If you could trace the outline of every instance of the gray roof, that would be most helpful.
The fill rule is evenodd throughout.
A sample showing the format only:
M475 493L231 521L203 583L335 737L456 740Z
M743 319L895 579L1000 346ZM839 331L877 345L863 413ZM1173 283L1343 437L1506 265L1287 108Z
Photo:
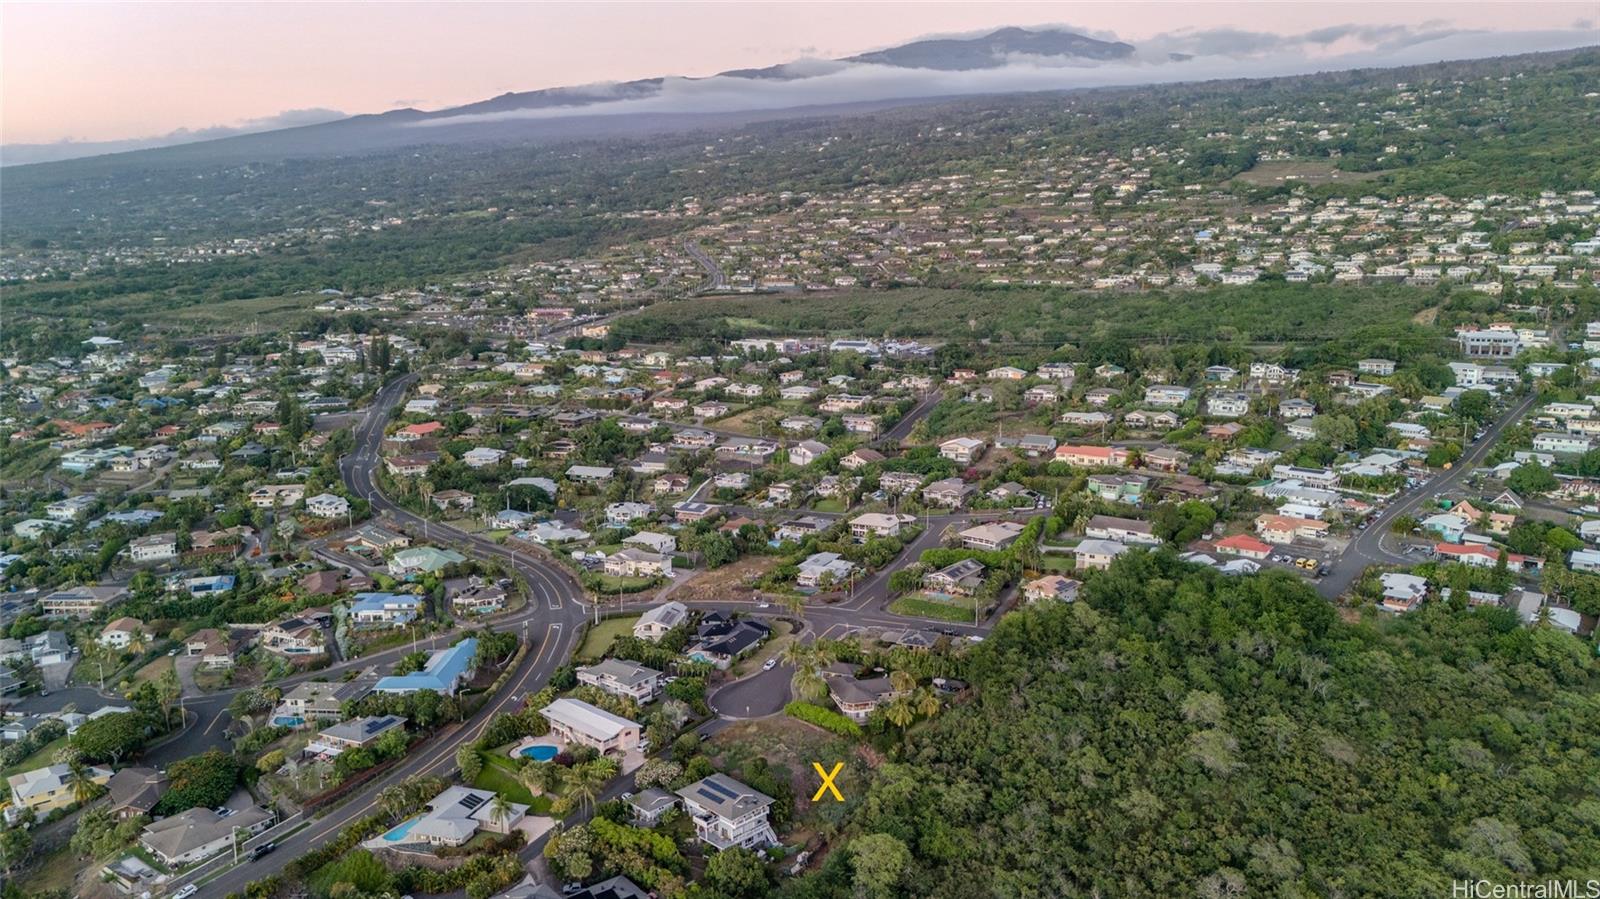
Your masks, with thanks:
M265 821L272 817L267 811L253 807L240 810L225 818L219 818L213 809L200 807L191 809L155 822L145 827L140 840L151 850L167 858L176 858L222 838L229 837L235 827L248 828Z
M597 664L578 669L582 672L589 672L618 682L629 687L633 687L660 676L661 672L636 662L612 658L608 658Z
M722 773L715 773L675 792L687 801L710 811L723 819L735 820L759 808L764 810L774 802L772 798Z
M639 811L647 814L656 812L676 804L679 800L677 796L659 787L653 787L635 794L628 800L629 804Z

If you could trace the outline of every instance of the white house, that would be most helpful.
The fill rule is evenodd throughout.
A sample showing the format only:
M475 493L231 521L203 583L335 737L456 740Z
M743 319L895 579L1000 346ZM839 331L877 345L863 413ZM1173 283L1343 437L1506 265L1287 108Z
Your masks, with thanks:
M650 609L643 613L633 627L633 633L636 638L655 642L667 633L683 624L688 618L688 607L679 602L670 601L660 606Z
M609 658L594 665L579 667L576 671L578 682L595 686L614 695L630 698L642 703L650 701L661 688L662 672L631 661Z
M330 519L338 518L347 516L351 510L350 503L342 497L329 493L324 493L310 498L306 502L307 513L317 518Z
M733 847L756 848L776 844L777 838L768 819L768 811L774 799L721 773L716 773L676 791L695 823L697 838L719 850Z

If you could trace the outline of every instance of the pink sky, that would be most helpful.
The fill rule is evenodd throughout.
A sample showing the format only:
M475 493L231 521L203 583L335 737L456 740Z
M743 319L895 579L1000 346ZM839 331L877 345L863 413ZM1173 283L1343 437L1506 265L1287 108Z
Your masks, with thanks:
M661 75L698 75L813 56L842 56L938 33L1061 23L1131 41L1179 29L1224 27L1292 34L1331 25L1444 23L1454 27L1499 30L1558 29L1598 16L1595 2L1464 3L1460 2L1056 2L857 2L301 3L28 2L11 0L0 7L0 143L22 143L139 137L273 116L286 110L322 107L353 113L381 111L403 105L435 109L514 91Z

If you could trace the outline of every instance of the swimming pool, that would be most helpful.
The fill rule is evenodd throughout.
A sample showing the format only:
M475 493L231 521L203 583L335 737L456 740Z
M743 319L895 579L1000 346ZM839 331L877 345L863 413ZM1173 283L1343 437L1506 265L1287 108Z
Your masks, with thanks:
M299 727L305 723L305 719L301 716L281 715L274 718L272 723L276 726L285 727Z
M555 758L559 751L558 747L547 745L534 745L522 749L521 754L526 757L541 762L547 762Z
M417 817L405 821L388 831L384 833L382 839L389 842L400 842L406 839L410 831L417 821Z

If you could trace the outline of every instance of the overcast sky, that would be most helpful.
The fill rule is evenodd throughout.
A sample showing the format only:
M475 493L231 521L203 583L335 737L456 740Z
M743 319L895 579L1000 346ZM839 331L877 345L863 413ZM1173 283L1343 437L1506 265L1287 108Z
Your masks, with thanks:
M1153 35L1225 27L1290 35L1338 25L1399 25L1511 31L1593 28L1600 6L1595 0L1576 2L1128 2L808 2L360 3L6 2L0 8L0 141L7 144L134 138L222 126L294 124L346 113L378 112L403 106L436 109L514 91L665 75L700 75L809 57L834 58L937 34L964 33L1006 26L1057 24L1135 44Z

